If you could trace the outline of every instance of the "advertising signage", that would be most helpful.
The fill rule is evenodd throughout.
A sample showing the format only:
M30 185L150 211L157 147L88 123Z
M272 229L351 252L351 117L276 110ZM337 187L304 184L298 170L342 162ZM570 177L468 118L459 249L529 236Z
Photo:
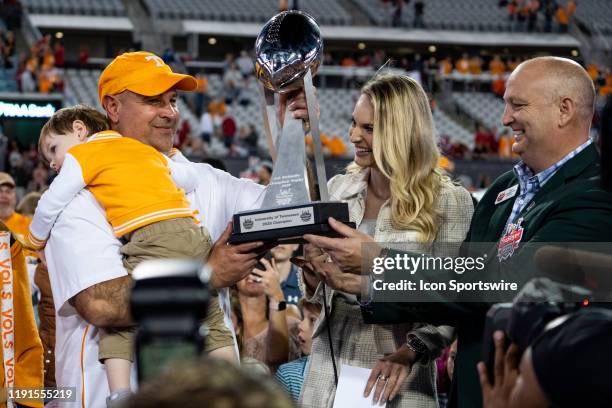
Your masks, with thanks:
M63 101L63 95L59 94L51 94L47 95L35 94L0 93L0 125L4 134L11 139L16 140L23 148L37 143L40 131L45 122L52 116L54 112L62 107Z

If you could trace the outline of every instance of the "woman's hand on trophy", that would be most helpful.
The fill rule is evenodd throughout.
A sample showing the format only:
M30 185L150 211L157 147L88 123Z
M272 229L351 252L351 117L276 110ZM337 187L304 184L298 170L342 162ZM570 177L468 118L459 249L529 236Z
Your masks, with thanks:
M332 228L342 236L341 238L333 238L308 234L304 236L305 240L325 251L338 266L344 272L360 275L364 266L369 270L375 256L379 254L381 249L371 237L357 230L347 226L331 217L329 217L329 223Z
M304 259L308 261L309 261L318 257L324 254L324 251L323 251L318 247L314 245L310 244L305 244L303 245L303 249Z

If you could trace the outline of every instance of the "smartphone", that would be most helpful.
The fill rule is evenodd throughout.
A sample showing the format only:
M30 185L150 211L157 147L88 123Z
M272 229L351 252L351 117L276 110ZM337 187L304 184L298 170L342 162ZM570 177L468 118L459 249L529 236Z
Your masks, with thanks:
M271 251L267 251L262 258L266 259L270 264L273 257ZM256 269L264 270L266 269L264 265L260 260L255 266ZM252 272L253 275L255 275L259 277L262 277L259 274Z

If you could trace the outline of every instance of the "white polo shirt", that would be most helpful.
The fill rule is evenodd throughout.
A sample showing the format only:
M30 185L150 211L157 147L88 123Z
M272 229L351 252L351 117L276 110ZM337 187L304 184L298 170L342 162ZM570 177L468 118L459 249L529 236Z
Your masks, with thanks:
M196 211L202 225L207 228L213 241L216 241L226 228L228 222L232 220L232 215L238 212L260 208L266 190L264 186L255 183L250 180L236 178L224 171L219 170L205 163L192 163L197 170L198 179L196 189L187 196L193 210ZM219 302L224 314L226 325L234 332L231 316L231 310L229 288L218 289L219 295ZM190 162L178 151L173 149L172 159L179 162Z
M121 243L115 238L102 209L88 191L81 191L59 216L53 228L45 250L56 311L56 381L58 387L76 387L78 407L105 407L105 400L109 393L104 366L98 362L98 330L81 318L73 307L67 301L81 291L95 284L127 275L123 267L120 252ZM216 241L235 212L257 208L262 204L265 188L250 181L238 179L207 164L193 163L198 175L198 184L195 190L187 196L193 209L197 211L201 221ZM227 326L232 328L228 289L220 291L220 303L224 313ZM172 156L173 160L189 162L179 153Z
M121 244L115 237L102 209L90 192L83 190L72 201L59 216L51 232L45 251L56 312L55 372L57 387L76 387L77 403L74 407L104 408L106 404L105 400L109 392L104 365L98 362L98 328L87 323L67 301L83 290L98 283L127 275L119 251Z
M238 212L260 208L266 190L264 186L257 184L250 180L237 178L224 171L219 170L205 163L191 163L196 168L197 184L193 192L186 195L193 209L199 211L200 220L210 233L213 241L217 240L226 227L228 222L232 220L232 215ZM177 162L189 162L178 150L170 157Z

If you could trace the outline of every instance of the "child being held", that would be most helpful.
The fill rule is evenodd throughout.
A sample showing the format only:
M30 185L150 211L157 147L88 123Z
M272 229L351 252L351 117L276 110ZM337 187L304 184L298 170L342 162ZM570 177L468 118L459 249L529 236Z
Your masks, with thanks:
M276 372L276 379L291 396L293 400L297 402L299 398L304 379L304 374L312 344L312 337L315 324L319 317L322 308L320 304L308 302L302 297L298 305L303 317L298 326L298 335L301 347L302 357L296 360L281 365Z
M115 235L122 240L121 254L128 273L143 260L159 258L190 258L205 262L211 247L210 235L197 221L184 193L195 189L197 173L188 163L175 163L149 145L110 130L107 118L95 109L82 105L58 110L42 128L39 143L39 151L58 175L40 199L33 218L27 240L32 247L40 250L44 247L55 221L62 211L83 188L89 190L104 210ZM99 359L105 363L111 396L129 393L133 343L131 330L100 330ZM217 297L212 298L205 321L209 329L206 351L233 345L233 333L226 327Z

